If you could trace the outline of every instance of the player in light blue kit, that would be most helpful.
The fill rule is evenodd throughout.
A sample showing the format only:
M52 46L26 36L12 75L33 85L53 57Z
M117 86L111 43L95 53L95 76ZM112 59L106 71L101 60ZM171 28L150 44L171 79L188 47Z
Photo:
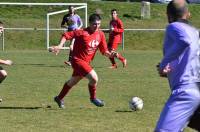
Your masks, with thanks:
M200 122L196 122L193 118L198 117L196 112L200 105L200 52L199 35L199 31L188 23L188 19L190 14L186 5L185 0L173 0L168 4L167 9L167 13L169 24L166 28L166 32L165 37L163 49L164 56L161 62L158 66L158 71L161 77L167 77L168 79L171 91L171 94L164 107L162 111L156 127L154 132L182 132L189 122L191 122L189 126L199 131ZM193 125L196 123L196 127Z
M63 19L61 23L61 27L67 29L68 32L71 31L77 30L81 28L82 28L83 24L83 23L79 15L77 14L76 13L74 8L75 7L70 5L68 8L69 12L68 14L64 15ZM71 62L73 47L75 39L74 39L69 43L71 43L69 47L70 49L68 60L64 61L65 64L70 65L71 65Z

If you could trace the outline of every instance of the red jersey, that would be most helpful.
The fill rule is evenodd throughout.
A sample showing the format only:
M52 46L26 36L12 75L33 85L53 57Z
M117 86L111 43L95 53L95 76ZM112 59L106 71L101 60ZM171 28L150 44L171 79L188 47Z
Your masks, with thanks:
M88 28L84 28L84 29L77 30L69 32L64 33L63 36L64 37L68 40L75 38L75 40L72 55L72 62L74 58L75 59L80 59L85 61L89 63L93 58L94 57L97 50L99 48L101 53L103 54L104 53L108 50L107 47L107 45L104 33L103 32L99 30L94 32L95 33L90 33L89 29Z
M114 29L111 33L110 31L109 38L109 43L121 43L122 39L122 34L124 31L124 29L122 21L118 18L115 20L111 20L110 23L110 27L113 27Z

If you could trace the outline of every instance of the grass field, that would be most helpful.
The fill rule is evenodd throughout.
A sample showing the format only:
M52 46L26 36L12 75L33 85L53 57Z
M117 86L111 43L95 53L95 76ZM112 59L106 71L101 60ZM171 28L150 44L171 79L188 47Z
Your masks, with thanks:
M60 90L64 82L70 77L72 70L70 67L65 67L63 63L66 53L63 51L60 55L56 56L46 51L37 50L33 51L9 51L0 53L1 58L8 58L13 60L15 64L9 67L5 66L4 67L8 72L8 77L0 86L0 96L4 99L0 104L0 132L63 132L63 131L70 132L152 132L158 118L160 112L169 94L169 90L167 80L158 77L155 68L155 66L161 57L161 51L141 51L127 50L123 52L128 60L128 67L123 69L121 64L118 60L119 68L115 70L113 70L106 68L110 65L109 60L97 53L95 60L92 63L99 77L99 81L97 95L106 102L106 106L102 108L97 108L89 102L89 97L87 87L87 80L83 79L69 94L65 99L66 109L62 110L57 107L53 100L53 98ZM129 109L128 102L132 96L137 96L142 98L144 102L144 109L141 111L134 112ZM192 132L189 128L186 132ZM51 106L51 108L47 108L47 106Z
M153 132L157 120L164 104L169 94L169 90L167 80L159 77L157 74L155 66L160 60L162 56L161 50L164 33L163 31L153 32L139 31L135 32L125 31L125 51L121 51L128 60L128 68L122 68L122 65L118 60L119 68L115 70L107 69L110 64L109 60L98 53L92 63L99 77L97 96L106 102L105 108L97 108L89 102L89 95L87 85L87 80L83 79L79 84L72 89L68 96L65 97L65 102L66 110L59 109L53 100L53 97L58 94L66 80L71 76L72 68L64 66L64 62L67 51L62 51L60 55L56 56L46 51L45 38L45 32L36 30L32 31L25 31L5 30L5 52L0 52L0 58L5 59L10 59L14 61L14 66L3 66L8 72L8 77L0 86L0 97L4 99L0 104L0 132ZM137 2L92 1L87 1L88 7L88 15L94 13L96 9L102 10L102 28L107 28L110 17L110 8L117 8L119 11L119 16L122 20L125 28L163 28L167 25L166 14L166 5L162 4L151 4L151 19L141 19L140 16L141 3ZM45 28L46 17L46 13L55 10L67 9L64 7L37 7L31 6L20 7L0 6L0 20L3 21L6 28L21 27L29 27ZM132 96L137 96L143 99L144 103L144 110L135 112L130 110L128 104ZM200 10L200 5L189 4L192 16L191 19L192 24L199 28L200 24L199 18ZM7 0L7 2L85 2L85 0ZM64 14L61 14L51 18L51 28L60 28L60 22ZM59 31L50 33L50 43L55 45L59 41L61 32ZM78 14L83 18L83 12L79 10ZM193 132L190 128L184 132Z

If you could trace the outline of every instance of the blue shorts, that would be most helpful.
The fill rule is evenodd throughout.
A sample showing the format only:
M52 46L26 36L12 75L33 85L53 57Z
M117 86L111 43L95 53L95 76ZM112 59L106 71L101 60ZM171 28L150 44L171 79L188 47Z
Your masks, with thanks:
M200 104L200 92L199 87L200 89L200 83L194 83L192 84L182 85L177 87L176 90L172 91L172 93L169 98L164 107L162 111L156 127L155 132L182 132L185 127L186 127L195 111L197 110Z

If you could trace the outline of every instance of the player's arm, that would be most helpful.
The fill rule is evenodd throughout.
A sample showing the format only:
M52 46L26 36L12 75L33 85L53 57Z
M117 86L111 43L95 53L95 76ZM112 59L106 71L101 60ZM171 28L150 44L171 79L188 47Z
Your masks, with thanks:
M114 32L119 33L123 33L124 31L124 29L123 24L121 20L118 20L118 27L112 29Z
M65 22L66 24L65 20L65 16L64 16L61 23L61 28L66 28Z
M49 52L52 52L56 54L57 56L58 54L64 45L65 41L66 43L66 38L64 37L62 37L59 44L57 46L53 46L49 47L48 51L49 49Z
M57 55L60 51L64 45L67 40L70 40L74 38L75 36L75 31L71 31L69 32L65 32L62 36L60 40L60 43L56 46L52 46L49 48L49 52L52 52L56 54Z
M108 50L106 41L104 33L102 31L101 36L101 41L99 45L99 49L101 53L105 56L111 58L119 56L118 55L118 53L114 51L109 52Z
M66 41L66 39L63 35L62 37L59 44L58 43L58 48L61 49L62 49L62 48L64 45Z
M83 23L79 15L78 20L78 26L79 24L78 29L81 29L83 25Z
M10 60L4 60L0 59L0 64L8 65L12 65L14 63Z
M186 31L182 31L182 29L171 26L169 26L166 31L167 33L175 42L170 48L170 49L166 51L164 57L159 65L158 71L161 77L162 75L164 76L168 74L171 70L170 65L170 63L178 58L184 51L189 45L188 35L184 32Z
M167 34L175 41L175 45L174 43L170 48L170 50L167 50L165 54L163 59L160 64L160 68L161 70L165 69L166 66L173 61L178 58L189 45L190 43L188 38L189 38L188 36L183 29L178 28L173 26L169 26L171 27L168 27L167 32L168 32Z

